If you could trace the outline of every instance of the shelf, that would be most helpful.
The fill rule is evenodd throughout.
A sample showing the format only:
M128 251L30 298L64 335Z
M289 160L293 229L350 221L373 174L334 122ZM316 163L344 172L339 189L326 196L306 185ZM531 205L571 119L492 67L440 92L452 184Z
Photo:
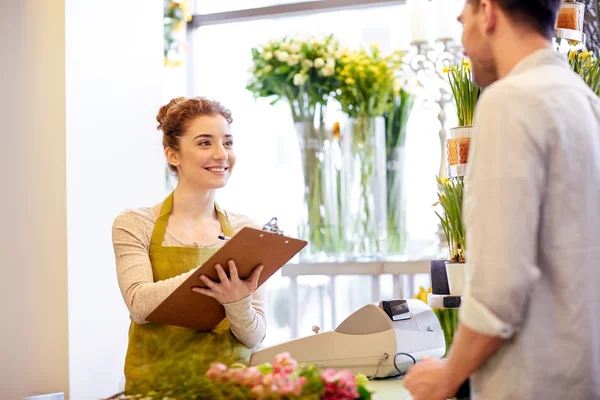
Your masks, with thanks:
M467 164L457 164L448 167L447 172L448 178L453 178L464 177L466 174L467 168Z
M585 33L575 30L563 29L557 28L559 29L555 29L555 38L578 42L578 43L585 44L586 42L586 37Z
M428 297L428 303L431 308L460 308L461 303L462 299L462 296L445 295L441 295L429 294Z
M391 274L395 275L404 274L429 274L430 270L430 260L384 261L373 261L359 262L355 261L322 263L292 263L288 264L282 268L282 275L290 277L298 276L317 275L333 276L342 275L374 275Z

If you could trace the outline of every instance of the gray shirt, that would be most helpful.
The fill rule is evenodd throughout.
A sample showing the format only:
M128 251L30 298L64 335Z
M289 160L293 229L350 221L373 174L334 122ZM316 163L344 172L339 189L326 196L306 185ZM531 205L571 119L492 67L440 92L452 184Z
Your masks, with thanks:
M463 302L460 317L464 325L480 333L507 339L498 352L489 359L471 379L475 399L600 399L600 100L569 67L564 56L551 50L539 50L519 63L508 76L489 87L479 102L465 187L464 218L467 234L467 262L473 265L472 282Z

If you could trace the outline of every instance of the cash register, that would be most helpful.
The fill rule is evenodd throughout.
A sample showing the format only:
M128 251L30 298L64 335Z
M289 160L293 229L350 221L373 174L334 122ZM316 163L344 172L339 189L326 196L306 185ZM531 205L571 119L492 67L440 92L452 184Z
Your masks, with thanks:
M317 328L313 330L316 334L259 350L251 355L250 365L256 365L269 362L279 353L287 352L302 365L313 365L323 368L348 369L355 374L361 373L370 378L385 378L403 375L409 368L425 356L432 358L441 358L445 352L445 341L443 332L436 316L426 303L415 299L399 299L366 305L349 316L333 331L320 333Z

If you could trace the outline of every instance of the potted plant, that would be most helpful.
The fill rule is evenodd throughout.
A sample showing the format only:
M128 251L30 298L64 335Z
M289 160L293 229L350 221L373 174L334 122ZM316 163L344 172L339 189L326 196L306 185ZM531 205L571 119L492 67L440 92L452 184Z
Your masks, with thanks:
M437 179L440 190L438 194L438 200L433 206L441 205L444 213L440 214L436 210L436 214L439 218L449 246L449 259L446 263L446 271L450 295L457 296L463 295L466 285L469 283L471 272L470 266L466 263L466 238L462 218L462 210L464 187L464 182L462 177L447 179L438 178Z
M446 67L444 70L448 75L450 86L455 102L458 119L458 126L450 130L451 134L451 138L447 140L446 145L448 164L449 169L458 169L457 175L464 175L464 167L468 160L468 155L473 126L476 104L482 92L480 88L475 84L472 74L471 64L468 59L464 59L457 65Z

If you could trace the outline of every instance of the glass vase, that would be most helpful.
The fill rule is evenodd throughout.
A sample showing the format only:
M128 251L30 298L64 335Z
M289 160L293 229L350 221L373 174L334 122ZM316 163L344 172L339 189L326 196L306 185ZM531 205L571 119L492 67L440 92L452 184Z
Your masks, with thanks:
M355 259L377 259L386 254L386 220L387 216L386 191L385 128L383 118L364 117L349 119L346 130L342 134L343 159L345 220L344 229L348 256Z
M304 182L304 207L299 228L299 236L308 241L308 245L300 254L301 261L308 262L331 261L337 259L343 254L344 248L342 225L341 196L341 155L337 138L333 136L332 129L327 129L325 125L325 106L317 105L296 114L295 125L300 147Z
M387 150L386 164L387 220L387 251L388 255L402 255L406 252L407 239L406 216L406 198L404 182L404 165L405 159L404 146L398 146Z

